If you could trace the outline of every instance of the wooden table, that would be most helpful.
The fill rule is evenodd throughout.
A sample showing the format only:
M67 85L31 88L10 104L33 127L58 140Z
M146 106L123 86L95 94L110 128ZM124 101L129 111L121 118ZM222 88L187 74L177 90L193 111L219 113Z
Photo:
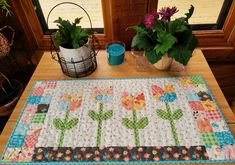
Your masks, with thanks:
M117 66L110 66L107 62L106 52L101 50L97 56L98 66L95 72L85 78L116 78L139 77L153 77L174 76L178 76L199 75L203 76L205 80L216 100L223 113L224 116L234 135L235 135L235 118L213 74L200 49L196 49L193 56L188 64L185 72L165 72L161 71L141 72L136 71L135 66L135 61L132 56L130 52L126 52L125 58L125 62L121 65ZM32 87L35 81L40 80L56 80L73 79L63 74L58 63L52 59L49 52L45 52L41 60L36 69L20 99L4 129L0 137L0 156L3 151L9 137L14 127L18 117L22 109Z

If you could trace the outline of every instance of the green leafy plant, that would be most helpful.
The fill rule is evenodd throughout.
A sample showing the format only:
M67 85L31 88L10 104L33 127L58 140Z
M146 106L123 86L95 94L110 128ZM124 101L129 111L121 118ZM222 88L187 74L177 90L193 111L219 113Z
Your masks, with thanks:
M88 42L88 31L80 26L77 26L80 22L82 18L83 17L78 18L77 17L73 23L72 23L68 20L63 20L60 16L58 19L54 21L55 24L56 22L59 29L57 31L52 34L52 38L55 45L57 46L61 46L65 48L73 48L75 49L80 47L84 45Z
M168 7L162 8L159 12L155 12L151 14L146 15L144 23L142 23L139 25L131 27L133 29L138 33L133 37L132 43L132 47L135 47L144 50L148 60L153 64L159 61L165 53L168 53L168 57L169 57L183 64L183 65L187 65L188 62L192 55L192 53L197 44L197 40L192 33L192 28L188 21L192 15L194 10L193 5L185 15L185 17L181 17L171 21L171 17L178 11L176 7L171 7L173 8Z
M11 16L12 14L11 9L10 11L10 6L8 2L8 0L0 0L0 4L1 10L4 14L5 13L6 16Z

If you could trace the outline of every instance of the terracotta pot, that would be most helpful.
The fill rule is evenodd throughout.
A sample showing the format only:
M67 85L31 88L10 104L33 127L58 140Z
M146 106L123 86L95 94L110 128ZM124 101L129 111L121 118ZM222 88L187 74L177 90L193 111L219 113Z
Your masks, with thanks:
M165 53L159 61L152 65L159 70L168 70L171 65L173 61L173 59L169 58L167 53Z

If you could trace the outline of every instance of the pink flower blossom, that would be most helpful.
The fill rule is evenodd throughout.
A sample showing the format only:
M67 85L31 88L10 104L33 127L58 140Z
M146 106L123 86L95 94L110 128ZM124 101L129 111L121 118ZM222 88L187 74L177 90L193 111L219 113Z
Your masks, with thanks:
M144 23L146 28L148 29L153 28L155 19L155 16L152 14L147 14L145 17Z
M164 22L170 21L171 16L172 16L179 11L177 9L175 6L171 8L169 7L165 7L161 9L160 10L158 14L161 16L161 20Z

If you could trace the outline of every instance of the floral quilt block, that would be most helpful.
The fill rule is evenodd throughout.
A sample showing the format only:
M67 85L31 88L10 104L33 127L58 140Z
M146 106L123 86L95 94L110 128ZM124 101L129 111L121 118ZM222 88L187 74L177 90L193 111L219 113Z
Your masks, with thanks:
M15 128L7 144L4 152L1 158L1 163L14 164L22 164L47 163L51 164L66 163L78 164L101 163L139 163L143 164L156 163L194 163L201 162L210 163L235 162L235 141L220 110L202 77L198 76L187 76L189 77L159 78L129 79L85 79L62 81L37 81L22 111Z

